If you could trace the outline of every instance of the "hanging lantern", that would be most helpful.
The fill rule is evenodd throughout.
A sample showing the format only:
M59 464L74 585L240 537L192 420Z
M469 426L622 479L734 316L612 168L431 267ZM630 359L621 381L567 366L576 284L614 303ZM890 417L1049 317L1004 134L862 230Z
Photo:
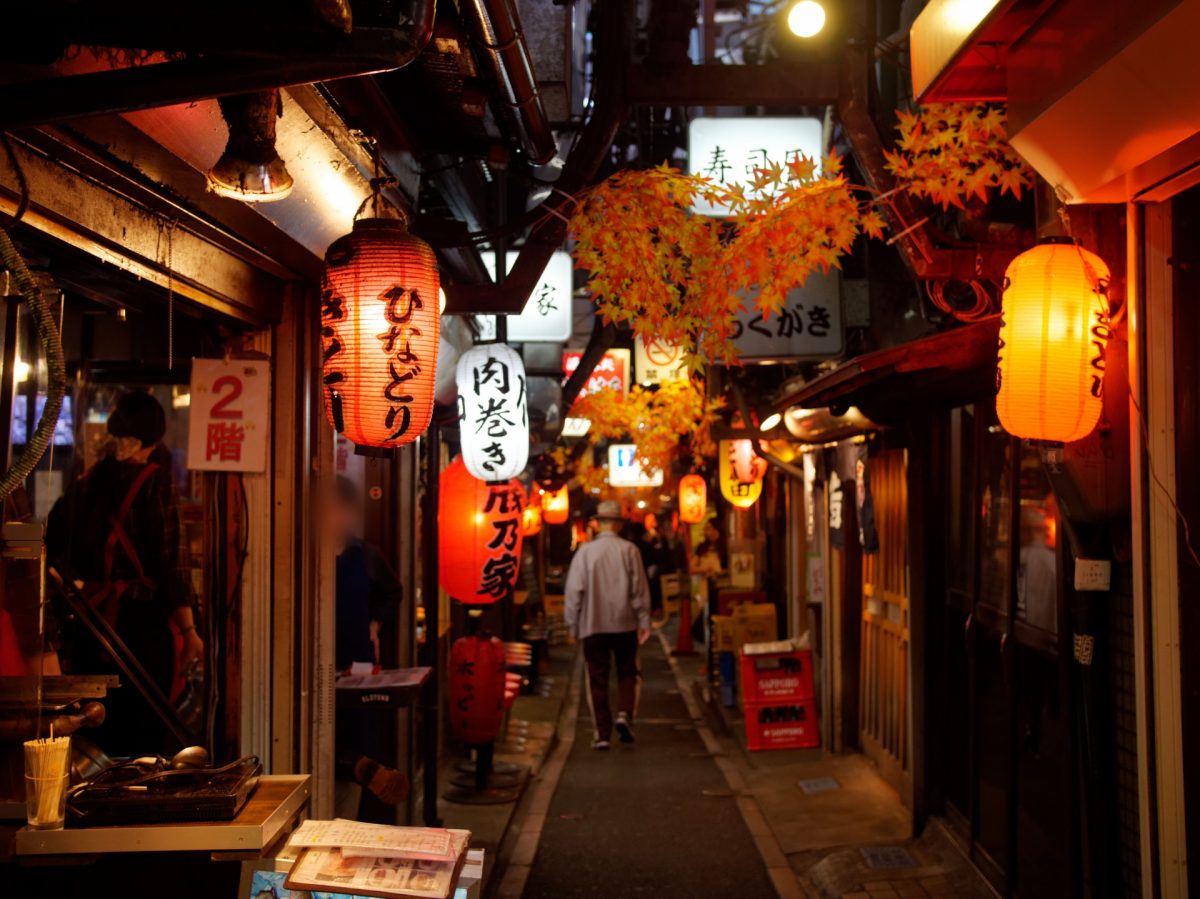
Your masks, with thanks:
M505 709L507 680L504 643L493 637L465 636L455 641L451 650L449 673L449 715L452 735L467 745L480 745L490 743L498 737L502 726Z
M441 585L451 597L466 604L492 604L511 594L519 575L522 543L521 525L524 491L516 480L488 483L470 476L460 455L441 473L439 489L439 578Z
M1081 440L1095 428L1101 413L1105 348L1109 335L1108 303L1105 294L1111 274L1101 258L1071 243L1055 242L1040 245L1016 257L1006 271L1000 331L996 410L1001 424L1012 436L1061 443Z
M558 525L566 523L569 519L570 509L568 487L564 484L556 490L543 492L541 499L543 518L546 524Z
M522 537L526 538L535 536L541 532L543 520L542 508L538 505L530 503L524 507L522 514L522 522L521 527Z
M372 218L355 221L352 232L334 242L326 252L321 298L323 357L323 383L327 412L334 429L358 445L387 448L409 444L427 429L432 413L439 338L438 290L439 278L435 255L427 243L411 235L401 220Z
M731 448L731 460L736 477L741 481L747 483L761 479L766 472L767 464L765 459L758 455L751 440L747 439L730 440Z
M462 456L467 469L473 476L488 481L507 480L520 474L527 466L529 445L529 426L524 365L519 354L505 344L489 344L473 347L461 356L457 365L458 400Z
M740 441L722 440L719 445L719 460L718 473L722 495L733 506L740 509L749 509L757 501L762 491L762 474L766 472L761 470L756 480L744 481L737 476L735 465L736 448L733 446Z
M688 524L695 524L703 521L707 511L707 485L703 477L695 474L690 474L681 478L679 485L679 516L681 521Z

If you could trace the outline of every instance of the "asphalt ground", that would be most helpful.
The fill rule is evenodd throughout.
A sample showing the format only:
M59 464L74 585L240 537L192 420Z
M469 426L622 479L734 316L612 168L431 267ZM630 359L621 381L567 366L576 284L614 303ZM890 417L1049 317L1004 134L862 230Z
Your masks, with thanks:
M642 649L642 692L634 745L615 742L608 753L591 750L592 724L584 689L581 699L575 743L554 796L524 894L525 899L573 899L647 897L666 899L715 899L719 898L772 899L776 894L759 853L725 781L696 732L658 640L651 639ZM609 685L615 702L615 682Z

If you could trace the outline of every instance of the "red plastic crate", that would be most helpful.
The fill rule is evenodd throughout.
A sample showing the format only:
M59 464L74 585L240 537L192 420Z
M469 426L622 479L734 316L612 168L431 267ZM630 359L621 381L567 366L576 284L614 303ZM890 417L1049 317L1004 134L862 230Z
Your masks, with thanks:
M815 700L795 703L748 705L744 709L747 744L749 751L779 750L817 747L821 744L819 722Z
M810 649L788 653L761 655L742 655L740 661L743 704L810 701L816 696L812 664L812 655Z

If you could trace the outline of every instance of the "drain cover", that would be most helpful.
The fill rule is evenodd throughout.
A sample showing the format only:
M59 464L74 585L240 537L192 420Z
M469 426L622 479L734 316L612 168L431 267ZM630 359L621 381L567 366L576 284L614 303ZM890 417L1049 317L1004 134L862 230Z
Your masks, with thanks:
M797 783L804 793L809 795L831 791L840 789L840 784L832 777L817 778L801 780Z
M898 846L878 846L859 849L868 868L875 869L890 869L913 868L917 867L917 862L906 848Z

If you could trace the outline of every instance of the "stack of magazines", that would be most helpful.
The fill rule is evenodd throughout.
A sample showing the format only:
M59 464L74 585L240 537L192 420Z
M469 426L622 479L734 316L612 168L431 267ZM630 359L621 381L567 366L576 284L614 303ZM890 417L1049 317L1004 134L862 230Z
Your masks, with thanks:
M289 889L373 897L412 897L416 899L449 899L453 894L465 861L470 831L378 825L338 819L329 821L306 820L291 836L287 850L296 857L284 884Z

